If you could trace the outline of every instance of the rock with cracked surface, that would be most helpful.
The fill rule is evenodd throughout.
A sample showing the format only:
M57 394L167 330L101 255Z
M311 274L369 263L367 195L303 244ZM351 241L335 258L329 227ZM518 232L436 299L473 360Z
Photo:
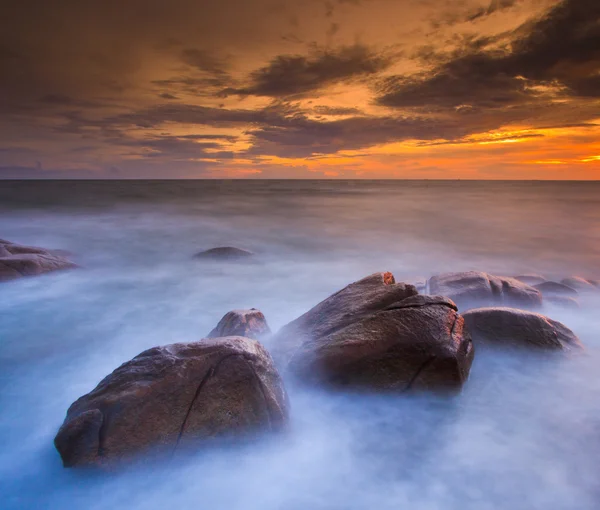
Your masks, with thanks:
M258 339L266 335L270 334L270 329L263 313L259 309L252 308L247 310L233 310L229 312L221 319L216 327L208 334L207 338L213 338L231 336L241 336L249 338Z
M288 402L283 383L267 351L256 341L241 337L227 337L157 347L147 350L121 366L99 383L95 389L72 404L55 439L55 445L61 456L65 467L94 466L106 467L120 464L143 452L162 454L193 448L217 438L244 436L262 431L278 431L284 426L288 418Z
M510 308L496 307L469 310L463 314L465 322L476 344L492 344L536 348L550 350L566 350L583 347L578 338L571 330L561 323L538 313Z
M484 306L512 306L532 309L539 308L542 304L542 295L540 291L521 281L513 278L495 276L484 272L469 271L456 273L446 273L432 277L429 281L429 293L446 296L457 304L461 310Z
M468 377L474 354L472 342L454 303L445 297L437 296L414 295L374 312L364 314L352 321L322 335L307 339L294 353L289 363L289 370L302 380L340 387L386 391L429 390L459 390Z
M391 304L417 294L416 288L412 285L396 282L391 272L382 272L370 275L349 285L325 299L303 315L283 327L272 339L272 352L279 365L284 368L295 350L308 340L325 336L331 332L342 328L372 313L383 309Z
M48 250L40 248L20 245L6 241L0 239L0 281L6 281L28 276L32 276L54 271L68 269L77 267L76 265L63 256L52 250Z

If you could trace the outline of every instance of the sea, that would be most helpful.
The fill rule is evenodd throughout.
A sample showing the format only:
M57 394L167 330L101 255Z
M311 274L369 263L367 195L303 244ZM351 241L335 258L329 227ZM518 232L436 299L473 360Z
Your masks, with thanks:
M381 510L595 510L600 509L600 294L580 297L580 310L548 305L542 312L572 328L586 347L581 354L551 355L534 352L478 349L464 390L454 397L429 394L368 395L314 388L287 381L291 407L290 428L283 434L236 445L201 449L175 461L141 460L119 471L101 472L64 468L52 442L70 404L126 360L153 346L201 340L229 309L259 307L274 332L340 288L373 272L392 271L397 281L414 282L447 271L480 270L500 275L535 273L556 280L573 275L600 279L600 182L412 181L271 181L264 180L74 181L0 181L0 238L23 244L66 250L81 268L0 283L0 509L8 509ZM248 261L200 261L192 255L216 246L234 246L255 252Z

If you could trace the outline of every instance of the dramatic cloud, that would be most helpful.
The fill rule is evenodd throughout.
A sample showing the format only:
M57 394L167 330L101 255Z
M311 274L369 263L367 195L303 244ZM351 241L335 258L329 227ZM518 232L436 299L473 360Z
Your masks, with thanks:
M558 4L541 19L530 22L519 28L508 50L477 50L458 55L422 76L403 76L390 78L382 83L379 103L386 106L399 107L431 106L458 107L465 105L488 108L515 105L536 99L543 91L542 87L560 92L560 87L567 87L566 94L578 96L600 97L600 3L595 0L564 0Z
M0 37L0 177L251 177L357 176L362 177L568 177L569 171L579 178L600 178L600 14L599 0L303 0L221 0L210 5L192 0L161 2L107 0L100 2L30 0L26 2L10 2L2 8L3 27Z
M253 95L275 97L282 97L298 95L316 91L328 85L375 74L383 70L391 64L391 60L374 52L364 45L356 44L355 45L342 47L335 50L314 50L309 56L297 55L281 55L276 57L266 66L251 73L249 85L239 88L230 88L223 91L224 94Z

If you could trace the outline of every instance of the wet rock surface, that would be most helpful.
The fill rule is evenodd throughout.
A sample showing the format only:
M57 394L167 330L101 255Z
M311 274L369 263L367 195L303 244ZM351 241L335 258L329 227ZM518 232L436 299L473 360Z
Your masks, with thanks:
M571 330L561 323L538 313L511 308L497 307L490 307L470 310L463 314L465 322L476 344L492 344L508 346L526 347L550 350L565 350L581 348L582 346L578 338Z
M123 364L98 384L94 390L78 399L69 409L66 418L55 439L55 444L66 467L79 466L105 466L119 464L144 451L172 454L182 448L195 448L216 438L244 436L262 431L276 431L284 426L288 417L287 396L281 379L267 351L256 341L241 337L228 337L152 348Z
M289 363L289 370L302 380L333 386L385 391L430 390L458 390L467 379L474 354L472 342L454 303L445 297L414 295L386 307L382 310L366 314L332 331L306 339L294 353Z
M31 276L43 274L49 272L74 268L78 266L60 254L60 250L49 250L41 248L21 245L0 239L0 282Z
M393 275L387 271L370 275L345 287L327 298L301 316L280 329L272 340L273 354L276 360L282 367L286 366L294 351L306 341L325 336L377 311L381 310L394 303L418 294L416 288L412 285L401 283L396 283Z

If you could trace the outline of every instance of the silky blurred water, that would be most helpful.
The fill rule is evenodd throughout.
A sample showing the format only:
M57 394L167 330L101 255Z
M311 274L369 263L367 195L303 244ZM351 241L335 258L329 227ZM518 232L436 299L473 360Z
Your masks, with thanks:
M574 329L586 346L586 353L567 357L479 350L463 393L451 399L424 395L384 397L330 393L289 386L293 422L288 434L246 445L197 452L169 464L143 462L121 473L103 474L64 470L51 442L71 402L89 390L121 363L152 346L202 338L230 308L260 307L274 331L338 289L372 272L390 270L402 281L451 270L479 269L505 275L534 272L557 278L575 274L600 279L600 183L277 181L129 181L97 182L75 181L18 182L0 181L0 238L26 244L69 250L82 269L0 284L0 508L5 509L189 509L373 509L476 510L499 509L589 510L600 508L600 370L599 296L581 297L581 310L549 308L545 312ZM234 245L257 253L250 263L193 261L192 254L219 245Z

